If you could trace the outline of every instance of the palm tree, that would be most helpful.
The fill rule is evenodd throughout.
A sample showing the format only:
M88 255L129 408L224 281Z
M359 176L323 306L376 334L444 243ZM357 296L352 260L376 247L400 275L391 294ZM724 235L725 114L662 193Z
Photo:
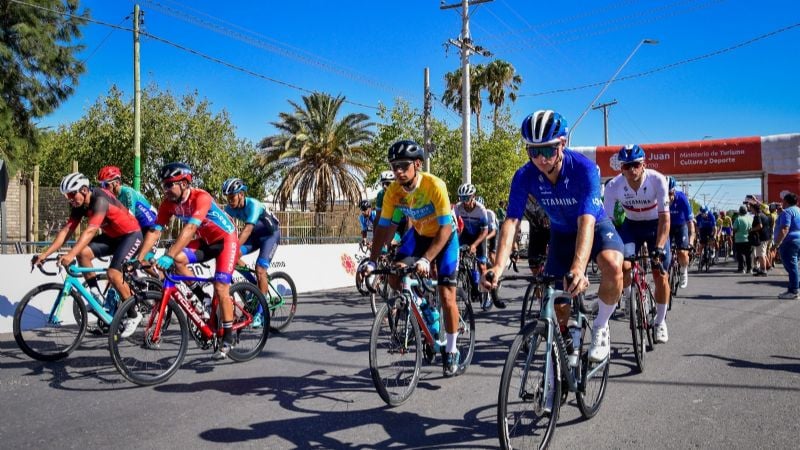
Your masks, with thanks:
M297 193L301 210L307 210L309 197L313 198L313 211L323 212L334 205L336 198L344 198L352 205L360 202L364 175L371 167L365 145L375 134L369 129L374 125L364 113L349 114L337 121L337 117L345 96L334 97L325 93L315 93L303 97L303 106L289 100L294 111L290 113L283 112L279 114L280 121L271 123L280 130L280 134L265 138L258 145L264 151L263 162L268 176L278 175L283 177L277 189L275 201L283 211Z
M442 98L443 103L461 115L462 109L462 85L463 73L461 67L453 72L445 73L446 88ZM476 115L476 126L479 137L481 133L481 127L480 123L482 106L481 91L484 88L483 83L483 74L485 67L480 64L470 68L470 105L471 113Z
M483 84L489 92L488 102L494 107L493 116L493 124L495 131L497 128L499 111L505 101L506 95L513 103L517 97L516 93L519 89L522 79L520 75L516 74L515 69L510 63L502 60L495 60L488 64L486 68L483 72Z

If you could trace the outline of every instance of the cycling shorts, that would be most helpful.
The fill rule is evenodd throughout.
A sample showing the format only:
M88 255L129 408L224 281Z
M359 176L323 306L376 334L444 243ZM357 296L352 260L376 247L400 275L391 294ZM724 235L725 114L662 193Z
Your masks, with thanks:
M435 260L438 270L438 276L437 281L440 286L457 286L458 263L459 249L460 247L458 237L456 233L452 233L444 247L436 257ZM403 238L395 256L395 261L404 263L407 265L413 265L427 250L433 241L434 237L428 237L422 236L413 228L406 233Z
M530 267L534 267L547 256L547 247L551 237L550 229L531 229L528 236L528 252L527 256Z
M88 245L95 257L101 257L113 255L109 265L109 269L121 270L123 264L128 261L134 258L143 241L141 231L138 230L118 237L111 237L106 234L95 236Z
M732 227L722 227L721 230L722 235L732 235Z
M690 248L688 229L688 225L685 223L683 224L671 226L670 231L670 239L671 243L675 244L676 248L680 250L687 250Z
M629 257L639 254L642 245L646 243L649 251L653 251L657 247L656 243L658 226L658 219L641 221L637 221L626 219L621 226L621 236L625 246L624 256ZM663 268L666 270L669 266L671 258L670 243L669 238L664 248L665 256L662 262Z
M281 235L279 227L277 223L266 224L260 220L254 227L252 232L242 247L243 255L259 250L259 254L256 260L256 265L268 269L276 251Z
M183 249L183 253L187 256L190 264L204 262L216 258L216 265L214 278L215 282L221 282L227 284L231 284L232 276L237 262L240 256L239 251L238 238L236 234L232 233L224 239L209 244L199 238L192 241Z
M700 229L698 235L699 233L699 241L701 245L705 245L712 237L713 233L713 229L709 229L705 228L706 229Z
M479 263L483 264L487 264L487 256L486 258L487 250L487 244L485 239L476 247L476 259ZM460 245L471 245L478 237L467 233L462 233L459 238Z
M574 259L577 237L577 233L563 233L551 229L550 233L549 250L544 270L546 275L561 278L568 273ZM600 252L606 250L611 250L622 253L624 248L622 240L610 220L603 220L595 224L593 241L590 259L595 259Z

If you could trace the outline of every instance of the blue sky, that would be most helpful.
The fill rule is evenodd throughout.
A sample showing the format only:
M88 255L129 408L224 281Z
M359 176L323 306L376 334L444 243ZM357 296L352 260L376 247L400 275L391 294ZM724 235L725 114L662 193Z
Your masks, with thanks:
M349 101L365 105L392 104L398 96L421 108L424 67L430 67L432 92L441 98L444 74L459 67L460 61L456 48L445 51L444 42L459 35L461 23L457 10L441 10L435 0L322 2L244 1L217 2L160 0L138 2L145 13L144 31L268 77L307 89L345 95ZM512 112L516 120L539 108L556 109L573 123L598 93L600 86L541 95L550 91L607 81L643 38L658 39L659 45L643 45L618 76L626 77L717 52L800 22L800 7L791 1L699 0L613 0L548 2L527 0L496 0L472 8L471 31L474 42L513 64L524 80ZM599 101L619 101L610 111L609 126L611 144L666 142L800 132L800 26L713 56L612 84ZM257 140L274 132L269 123L303 92L222 66L153 39L141 39L142 85L154 82L179 94L196 90L218 109L228 111L240 137ZM83 31L87 69L73 96L41 125L67 124L82 116L86 108L115 84L132 95L132 38L130 33L91 23ZM721 202L719 206L732 207L739 204L745 193L761 190L758 181L696 181L689 193ZM81 1L96 20L130 27L134 1ZM572 145L602 145L602 114L591 110L573 134ZM456 127L459 117L436 102L432 114ZM374 109L350 104L344 111L374 114ZM490 61L473 55L472 64Z

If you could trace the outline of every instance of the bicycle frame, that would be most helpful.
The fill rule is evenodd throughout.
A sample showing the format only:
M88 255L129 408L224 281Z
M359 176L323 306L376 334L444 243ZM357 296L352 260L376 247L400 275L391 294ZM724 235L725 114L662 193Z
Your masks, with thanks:
M79 279L80 275L87 273L103 273L108 270L105 268L71 266L66 269L67 275L64 281L64 285L57 300L53 305L48 317L48 323L57 324L64 298L73 290L77 291L85 301L89 304L92 309L106 324L110 324L113 318L95 299L88 289L83 286Z
M402 293L410 307L412 312L416 318L422 332L426 343L433 348L434 344L434 337L428 326L416 301L423 299L415 294L412 288L419 286L428 291L428 286L423 286L419 279L413 277L407 274L402 277ZM446 339L436 342L441 346L446 345ZM431 286L435 288L437 284L436 280L430 280ZM434 307L429 304L428 307ZM444 336L444 333L439 334ZM437 295L434 291L434 295Z

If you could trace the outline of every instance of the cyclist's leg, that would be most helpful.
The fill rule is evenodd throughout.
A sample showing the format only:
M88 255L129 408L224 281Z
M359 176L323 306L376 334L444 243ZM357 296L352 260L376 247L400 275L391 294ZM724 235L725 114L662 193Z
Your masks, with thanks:
M641 247L641 243L637 244L633 221L629 220L625 220L619 228L619 235L624 245L623 254L625 258L631 257L637 255ZM629 297L632 282L631 277L631 263L627 261L623 261L623 284L622 297Z
M445 329L446 345L445 349L446 357L443 362L445 375L451 376L456 375L460 361L456 343L458 338L459 316L459 311L456 298L458 267L458 257L460 244L457 235L453 234L443 248L435 258L438 269L437 282L445 320ZM426 250L432 240L425 239L426 244L422 251Z
M623 278L623 258L624 244L610 221L602 221L595 226L594 240L590 257L595 258L599 269L601 278L598 293L598 311L593 323L592 343L589 352L589 357L595 361L605 360L610 351L610 334L608 326L608 322L614 311L622 290Z
M280 238L280 232L278 228L276 231L268 235L263 235L258 237L259 247L259 254L256 260L256 273L259 289L266 295L268 287L268 269L276 251ZM248 244L252 238L253 240L252 234L250 239L248 239Z
M122 265L133 258L143 241L141 231L136 231L115 239L115 246L107 273L108 278L112 285L117 291L123 301L127 301L133 296L130 288L124 281L122 271Z

